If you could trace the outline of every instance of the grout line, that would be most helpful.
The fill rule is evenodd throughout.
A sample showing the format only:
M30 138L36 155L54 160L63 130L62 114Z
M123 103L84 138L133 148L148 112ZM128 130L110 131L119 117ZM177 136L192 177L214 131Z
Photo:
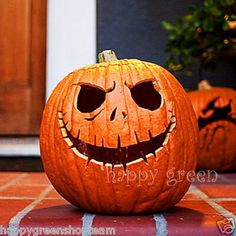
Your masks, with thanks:
M214 198L208 197L210 200L215 201L236 201L236 197L226 197L228 198L222 197L216 197ZM203 199L200 198L188 198L184 199L181 199L181 201L198 201Z
M154 217L153 217L155 221L156 227L156 236L167 236L168 234L167 222L166 219L165 219L163 214L154 214Z
M21 174L17 177L5 184L1 186L0 187L0 191L2 191L18 182L18 181L22 179L28 175L27 173L22 173L24 174Z
M95 214L85 213L84 212L84 216L82 218L82 236L91 236L92 234L92 226L95 215L96 216Z
M235 223L236 221L236 216L231 212L226 209L222 206L217 203L213 200L208 197L208 195L207 195L195 186L191 186L190 189L191 192L195 194L195 195L199 197L214 209L224 217L227 218L231 217L231 219L232 217ZM236 231L235 229L232 235L235 236L236 236Z
M26 186L33 187L40 187L47 186L51 183L45 184L26 184L22 183L19 185L24 186L28 187Z
M232 197L226 198L220 197L218 198L210 198L214 201L236 201L236 197Z
M37 204L44 199L47 194L51 191L53 187L50 184L48 187L44 189L38 197L21 211L12 218L11 219L9 222L9 236L18 236L19 232L19 228L20 222Z

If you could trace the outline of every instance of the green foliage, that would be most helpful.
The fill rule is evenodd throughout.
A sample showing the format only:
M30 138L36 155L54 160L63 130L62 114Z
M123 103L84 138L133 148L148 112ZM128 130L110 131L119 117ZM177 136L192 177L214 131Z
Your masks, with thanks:
M169 57L165 64L171 71L179 71L183 72L187 75L191 75L192 73L190 69L191 65L196 62L198 63L200 70L205 69L211 69L213 66L214 59L219 51L224 50L232 49L236 50L231 38L236 36L236 32L229 29L228 20L236 20L236 15L232 13L226 16L229 7L236 3L236 0L205 0L202 6L193 6L189 7L186 15L180 19L177 19L175 23L172 23L167 21L163 21L162 24L168 33L168 39L166 47L166 51L169 52Z

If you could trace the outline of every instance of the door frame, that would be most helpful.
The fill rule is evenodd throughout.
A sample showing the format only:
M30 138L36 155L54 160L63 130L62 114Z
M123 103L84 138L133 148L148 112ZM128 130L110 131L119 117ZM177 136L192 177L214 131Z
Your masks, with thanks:
M64 78L69 73L77 68L92 64L96 62L97 55L96 42L97 25L96 12L97 10L96 5L97 1L95 0L86 1L82 0L72 0L68 1L62 0L49 0L47 8L47 61L46 84L46 98L48 98L58 82Z
M39 129L38 125L40 124L43 110L45 104L46 84L46 48L47 16L47 0L32 0L31 20L32 18L31 25L31 47L30 51L32 55L31 54L30 69L30 75L32 79L32 98L31 102L32 112L31 117L30 115L31 130L35 130ZM34 101L38 101L38 107L34 107Z

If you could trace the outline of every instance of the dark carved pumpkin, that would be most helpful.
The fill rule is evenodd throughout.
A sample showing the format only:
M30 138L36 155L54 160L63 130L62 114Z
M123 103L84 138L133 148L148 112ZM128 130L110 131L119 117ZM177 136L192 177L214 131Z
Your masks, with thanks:
M41 153L46 173L54 186L63 197L73 204L89 211L97 212L122 214L148 212L153 212L171 207L179 201L188 189L191 181L184 177L171 185L169 181L175 171L181 171L187 173L194 170L196 162L196 153L198 132L197 123L191 103L187 95L181 86L171 74L161 67L157 65L133 59L124 59L91 65L74 71L62 80L53 92L45 108L42 121L40 139Z
M200 132L198 165L198 169L211 169L219 171L229 171L236 170L236 91L230 88L218 87L212 87L205 81L201 81L199 90L191 92L189 94L191 100L197 116Z

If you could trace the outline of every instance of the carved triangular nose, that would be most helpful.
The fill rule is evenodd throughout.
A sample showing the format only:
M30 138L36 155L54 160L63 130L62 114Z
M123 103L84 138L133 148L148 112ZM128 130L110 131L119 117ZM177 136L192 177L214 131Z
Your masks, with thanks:
M113 121L115 118L117 114L117 106L112 112L110 116L110 121ZM122 111L121 115L122 113L122 119L125 119L127 117L127 113L124 111Z

